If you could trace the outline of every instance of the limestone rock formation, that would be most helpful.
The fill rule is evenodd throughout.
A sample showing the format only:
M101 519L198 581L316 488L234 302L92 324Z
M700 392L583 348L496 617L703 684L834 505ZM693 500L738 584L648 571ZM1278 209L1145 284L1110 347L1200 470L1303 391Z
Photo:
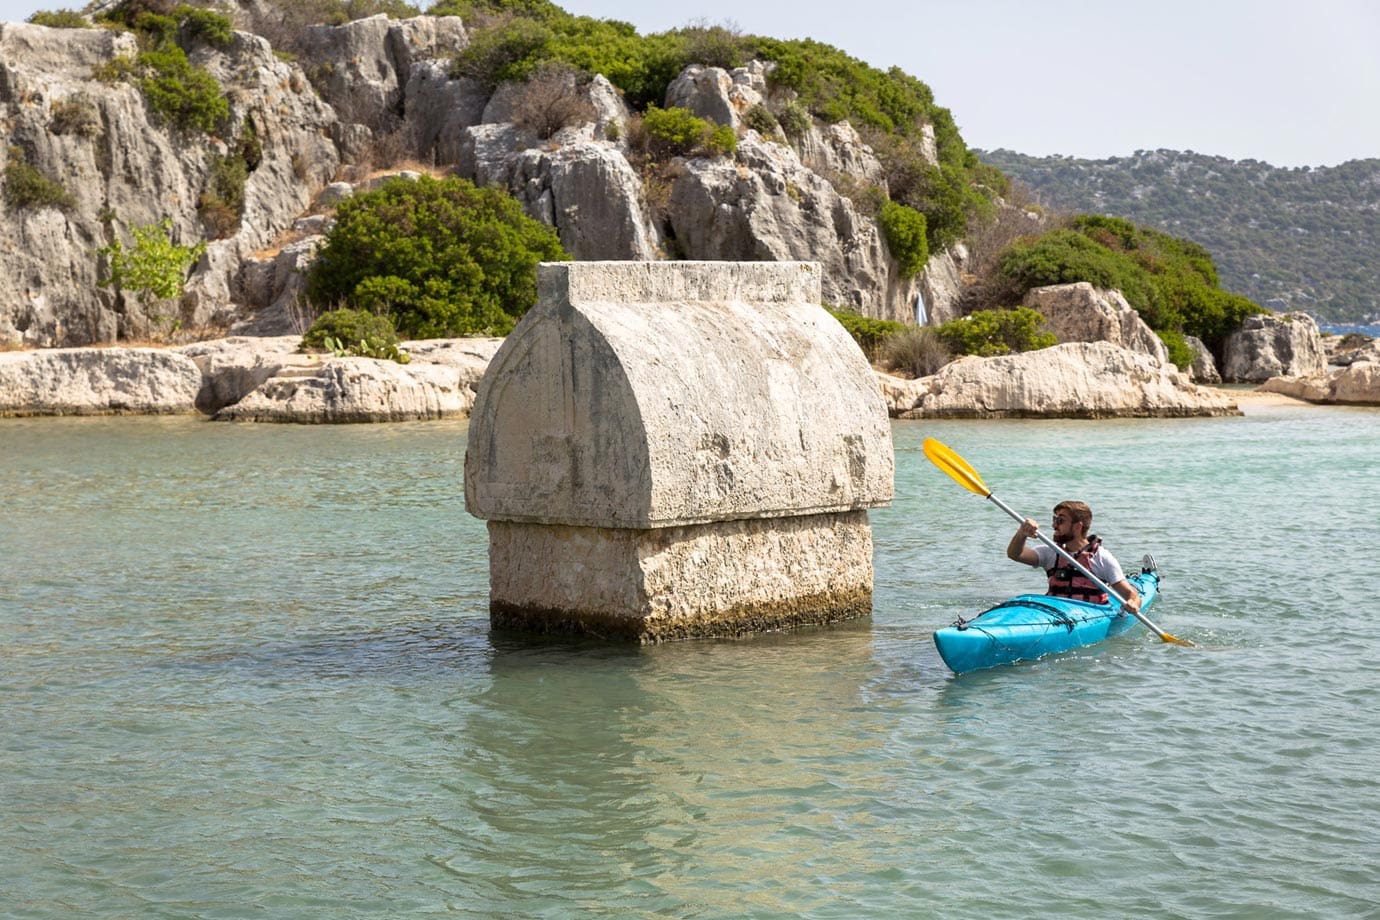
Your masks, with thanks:
M669 212L670 231L684 255L693 260L762 261L817 260L823 265L825 302L865 315L903 321L914 321L914 305L919 289L918 279L901 277L875 222L864 216L825 179L805 167L791 147L746 137L740 141L736 159L685 159L673 179Z
M1193 336L1185 335L1185 341L1195 353L1195 358L1189 369L1190 376L1195 382L1211 384L1221 383L1221 376L1218 370L1214 356L1201 340Z
M225 84L231 113L224 139L173 129L150 111L136 86L122 82L106 84L92 78L92 68L138 52L133 35L101 29L52 29L38 25L0 23L0 122L8 126L6 145L0 145L0 167L14 146L35 169L60 180L72 197L71 207L2 208L0 216L0 341L31 346L82 344L143 335L174 319L190 329L227 324L236 311L228 295L243 255L266 244L303 211L315 186L334 171L338 157L325 133L336 117L311 89L299 68L277 59L265 39L239 32L227 48L196 48L193 59ZM97 252L114 239L129 244L131 228L170 219L174 241L189 244L208 236L197 207L217 157L227 154L228 142L251 128L261 144L257 163L247 178L239 227L230 238L214 240L192 274L182 301L149 306L133 296L97 287L109 267Z
M488 338L405 341L400 347L412 360L407 364L369 358L320 356L291 353L255 357L241 352L231 357L220 351L218 361L205 365L209 386L228 396L234 383L257 381L237 398L217 406L201 405L215 420L301 423L384 422L428 420L465 417L471 412L478 383L503 340ZM295 346L301 338L286 337L277 341Z
M424 420L465 417L473 403L473 394L457 368L434 364L402 365L390 361L351 357L318 357L298 355L291 365L280 367L275 374L241 400L216 412L213 419L221 421L293 422L298 423L347 423Z
M665 106L685 108L697 116L738 130L743 127L742 118L753 106L762 104L767 91L766 78L769 68L761 62L753 61L747 66L726 70L722 68L699 65L690 65L670 83L666 91Z
M449 339L402 343L412 359L406 366L392 361L301 353L299 335L274 337L237 337L201 342L172 349L111 347L0 352L0 416L31 415L200 413L224 420L310 423L421 420L468 416L478 384L502 339Z
M134 83L93 80L93 69L139 53L134 35L105 29L55 29L29 24L0 24L0 121L9 129L0 167L7 165L10 147L43 174L61 179L72 196L71 207L8 207L0 200L0 344L23 347L47 347L177 335L184 340L223 333L277 335L299 330L301 285L334 201L369 179L376 163L406 158L510 189L536 218L550 222L577 260L658 259L667 256L738 261L816 259L825 263L825 300L870 316L912 321L925 277L900 277L873 220L837 191L886 182L881 163L849 124L812 125L789 145L783 136L761 137L742 121L753 106L782 106L790 93L768 87L769 64L756 61L730 71L691 66L674 83L665 104L681 104L741 131L741 147L734 158L684 160L672 165L668 201L649 201L646 182L628 158L628 109L607 79L598 75L580 85L592 115L544 139L513 121L525 86L490 87L452 74L449 59L470 41L465 24L454 16L391 20L382 15L334 26L315 26L293 33L295 63L280 59L262 36L237 31L228 46L189 45L190 60L220 82L231 116L212 133L180 130L155 114ZM175 244L209 243L179 299L155 303L96 283L110 272L100 249L166 217ZM216 169L246 137L254 148L239 213L215 212ZM957 285L947 276L926 288L935 316L947 309ZM240 0L237 16L257 24L282 18L269 4ZM931 273L954 275L950 254L935 254Z
M370 139L399 130L403 122L402 102L415 64L455 53L468 45L468 37L461 18L452 16L392 20L383 13L339 25L308 27L303 36L302 58L310 63L308 73L324 100L334 109L343 125L359 125L368 130L362 137ZM365 151L355 150L351 159L357 158Z
M1194 385L1184 376L1154 358L1106 342L1061 344L1047 349L990 358L964 357L947 365L936 374L907 385L891 385L890 405L899 409L908 396L916 401L898 413L901 418L1086 418L1215 416L1240 414L1235 404L1225 395Z
M1152 357L1162 363L1168 362L1168 354L1165 345L1140 317L1119 291L1097 289L1086 281L1035 288L1026 294L1022 305L1040 312L1045 318L1044 331L1053 332L1060 342L1090 342L1105 341Z
M1322 375L1326 369L1326 361L1316 321L1304 312L1247 316L1239 330L1229 336L1224 346L1223 379L1231 383L1260 383L1276 376L1307 377Z
M1262 391L1278 393L1318 404L1380 405L1380 359L1355 360L1324 374L1304 376L1278 376L1270 379L1257 388Z
M0 416L136 414L173 414L193 412L203 383L202 374L193 359L175 352L150 348L78 348L22 352L0 352Z

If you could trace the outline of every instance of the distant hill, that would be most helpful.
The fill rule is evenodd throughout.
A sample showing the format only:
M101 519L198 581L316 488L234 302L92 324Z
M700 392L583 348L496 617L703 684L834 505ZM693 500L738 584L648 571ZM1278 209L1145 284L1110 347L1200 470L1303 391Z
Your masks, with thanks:
M1222 287L1276 310L1306 310L1322 320L1341 323L1376 321L1380 316L1380 159L1359 160L1325 168L1279 168L1254 160L1241 161L1170 150L1138 151L1130 157L1090 160L1061 157L1033 157L1003 149L975 152L980 159L1033 189L1038 199L1048 207L1122 217L1201 244L1210 251L1219 270Z

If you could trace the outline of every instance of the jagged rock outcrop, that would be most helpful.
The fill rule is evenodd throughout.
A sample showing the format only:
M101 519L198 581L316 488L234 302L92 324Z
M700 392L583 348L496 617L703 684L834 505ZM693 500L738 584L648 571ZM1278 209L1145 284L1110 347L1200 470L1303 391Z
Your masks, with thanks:
M1195 358L1188 370L1191 378L1198 383L1216 384L1221 383L1221 376L1217 368L1215 359L1211 352L1201 340L1193 336L1184 335L1185 341L1195 354Z
M1044 331L1052 332L1060 342L1092 342L1105 341L1154 358L1164 364L1169 358L1165 345L1140 317L1119 291L1098 289L1086 281L1030 289L1023 300L1023 306L1036 310L1045 317Z
M916 321L922 324L937 325L958 318L961 314L960 305L963 294L962 267L967 258L967 248L960 242L938 253L932 253L919 280L921 303L917 304Z
M1223 379L1231 383L1260 383L1277 376L1312 377L1323 375L1326 370L1326 361L1316 321L1304 312L1247 316L1240 329L1229 336L1224 346Z
M685 108L697 116L739 130L743 127L742 118L754 106L762 104L768 91L766 78L771 68L758 60L731 70L700 65L691 65L681 72L668 86L665 97L665 107Z
M1063 344L1040 350L989 358L964 357L947 365L934 375L909 382L888 381L881 385L892 414L902 418L1086 418L1216 416L1241 414L1227 395L1196 386L1170 366L1141 353L1106 342Z
M510 189L533 216L551 222L577 260L658 259L667 256L735 260L823 260L827 303L877 317L911 320L924 278L899 277L874 221L836 191L886 183L882 165L849 124L813 125L790 146L779 133L766 140L742 124L754 105L782 106L791 93L767 86L768 64L756 61L731 71L692 66L678 80L667 98L743 131L737 157L680 161L671 171L671 202L648 203L645 184L627 158L629 112L613 86L600 75L580 83L592 115L545 140L509 121L525 88L511 84L493 91L472 79L452 76L450 58L469 42L466 26L459 18L422 16L402 21L379 17L291 31L295 64L278 58L265 37L237 31L228 46L189 45L190 59L220 82L232 114L214 135L176 129L154 114L135 84L92 80L93 69L139 52L134 35L105 29L55 29L29 24L0 24L0 119L10 130L0 153L1 168L13 143L37 169L69 185L70 208L13 208L0 199L0 342L13 346L79 345L177 333L187 339L223 331L274 335L296 330L298 297L333 199L318 193L344 178L362 184L379 156L410 158ZM178 301L146 304L130 294L97 286L109 268L98 250L167 216L173 243L209 243ZM256 145L237 222L213 224L200 207L220 161L251 133ZM240 21L276 24L281 38L291 29L281 12L253 0L239 0ZM935 316L952 300L953 278L929 285ZM935 254L934 273L954 273L950 255Z
M308 62L308 74L324 100L336 111L342 125L358 125L368 130L357 135L367 140L396 131L403 126L403 103L415 63L448 56L467 47L468 37L461 18L452 16L434 17L427 16L395 21L382 14L333 26L309 26L302 35L302 58ZM349 149L347 156L356 160L365 151Z
M233 337L197 343L176 349L176 353L192 359L202 376L202 384L194 402L195 409L205 414L213 414L226 406L233 405L258 388L288 365L309 363L320 359L299 352L301 335L286 335L273 337Z
M334 113L314 94L299 68L279 60L263 38L236 32L228 48L197 47L190 56L224 84L231 112L225 139L175 130L151 113L138 89L127 83L106 84L92 79L92 68L138 52L133 35L101 29L52 29L38 25L0 23L0 123L8 124L7 145L0 145L0 167L8 157L8 144L20 148L27 162L50 177L58 177L73 199L70 209L0 207L0 341L35 346L81 344L149 334L160 315L191 329L227 324L236 313L229 294L244 255L267 244L302 212L314 191L335 169L338 154L324 134L335 121ZM129 243L131 228L170 219L172 239L185 245L206 238L197 203L209 184L214 162L251 125L261 151L245 185L239 229L229 238L213 241L192 273L180 303L148 305L96 285L109 268L97 251L115 239Z
M1349 336L1323 336L1323 342L1325 359L1328 364L1343 367L1362 361L1380 362L1380 340L1365 337Z
M865 216L830 183L803 165L791 147L747 137L740 140L736 159L683 159L673 178L668 219L676 244L687 258L698 260L757 261L818 260L824 268L824 302L869 316L912 322L919 280L901 277L875 222Z
M654 226L646 219L640 178L619 150L607 142L585 141L550 150L526 149L512 159L508 185L529 215L556 227L563 248L576 260L652 260L658 256L659 237Z
M1256 389L1266 392L1278 393L1313 403L1328 404L1380 405L1380 359L1355 360L1326 374L1304 376L1282 376L1271 378Z

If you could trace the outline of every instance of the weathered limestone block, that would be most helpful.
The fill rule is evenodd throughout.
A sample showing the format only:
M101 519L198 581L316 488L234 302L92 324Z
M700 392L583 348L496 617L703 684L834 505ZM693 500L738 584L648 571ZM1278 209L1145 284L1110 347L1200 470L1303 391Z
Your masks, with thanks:
M1380 363L1367 360L1353 363L1333 370L1328 374L1299 377L1291 376L1279 376L1270 379L1258 387L1260 391L1278 393L1315 403L1330 404L1380 405Z
M286 364L307 359L296 353L301 343L301 335L284 335L273 337L233 337L196 343L178 348L176 352L192 359L202 374L203 384L195 402L197 410L209 415L237 402L277 373Z
M0 416L55 415L152 414L192 413L202 385L202 375L195 362L187 356L152 348L77 348L20 352L0 352Z
M1259 314L1246 317L1240 329L1230 335L1225 343L1222 376L1225 381L1237 383L1259 383L1275 376L1306 377L1325 374L1326 360L1318 328L1312 317L1302 311L1282 314Z
M886 408L867 362L845 331L820 306L820 268L814 263L585 262L542 265L539 302L498 350L480 387L469 430L465 480L467 510L490 521L491 619L495 625L648 641L695 636L729 635L854 617L870 611L872 565L866 509L888 503L892 495L893 462Z
M1053 418L1174 417L1239 415L1240 411L1227 396L1192 384L1184 375L1148 356L1105 342L1063 344L1040 350L990 358L964 357L943 367L937 374L922 379L925 389L915 407L901 414L902 418L987 418L1040 417Z
M1216 384L1221 383L1221 376L1217 368L1216 362L1212 353L1201 340L1194 336L1184 335L1185 341L1195 353L1195 359L1188 369L1191 378L1198 383Z
M1097 289L1086 281L1031 289L1025 296L1022 305L1035 310L1045 317L1044 330L1054 333L1060 342L1087 342L1106 341L1150 356L1165 364L1168 359L1167 348L1118 291Z
M875 222L865 216L827 180L802 165L795 151L785 145L760 141L750 135L740 140L735 158L694 158L681 161L673 176L668 221L677 244L690 259L738 261L818 260L824 267L824 297L826 302L872 317L912 322L920 280L901 276Z
M234 404L223 407L212 416L213 420L326 424L432 420L465 417L473 404L474 393L459 368L443 364L404 365L385 359L299 355L287 355L271 377Z
M524 630L652 642L709 636L738 636L865 616L871 613L872 541L866 511L848 513L734 521L658 529L597 528L490 521L491 609L495 624Z
M728 70L696 64L686 68L668 86L665 99L666 108L678 107L687 109L697 116L738 130L741 126L741 117L751 108L762 103L766 88L766 74L768 66L758 61L753 61L747 66Z

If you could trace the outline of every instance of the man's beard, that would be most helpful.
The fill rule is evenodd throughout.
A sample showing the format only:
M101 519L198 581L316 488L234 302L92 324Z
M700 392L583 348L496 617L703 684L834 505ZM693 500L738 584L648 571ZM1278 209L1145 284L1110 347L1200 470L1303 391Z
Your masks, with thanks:
M1058 535L1055 536L1055 542L1061 547L1067 546L1073 539L1073 534L1069 533L1070 534Z

